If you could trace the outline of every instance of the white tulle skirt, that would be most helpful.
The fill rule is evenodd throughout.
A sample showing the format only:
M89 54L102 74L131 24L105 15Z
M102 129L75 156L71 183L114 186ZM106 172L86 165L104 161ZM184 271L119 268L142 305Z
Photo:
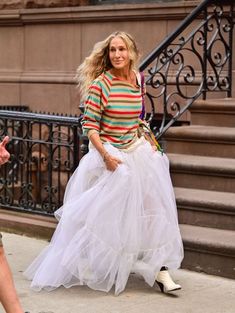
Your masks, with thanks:
M43 289L52 290L62 285L67 288L76 285L86 285L93 289L107 292L115 285L115 294L120 294L124 289L131 271L140 274L151 287L154 283L156 274L162 266L166 266L170 269L179 269L183 256L183 249L181 236L179 230L175 198L169 173L169 163L166 155L153 151L152 146L141 138L135 148L128 151L120 151L109 144L105 144L109 153L121 159L123 163L113 172L107 170L99 153L93 147L83 158L67 184L63 205L55 214L59 221L58 225L50 243L33 262L25 272L26 277L32 281L31 288L37 291Z

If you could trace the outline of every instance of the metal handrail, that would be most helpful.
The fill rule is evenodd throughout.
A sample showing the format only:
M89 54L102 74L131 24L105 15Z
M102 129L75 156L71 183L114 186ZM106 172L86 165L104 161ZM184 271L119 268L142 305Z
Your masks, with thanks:
M156 106L162 117L160 123L154 130L156 137L160 138L170 126L174 124L191 105L197 99L201 96L206 99L207 93L211 91L218 92L216 91L226 92L227 96L231 98L232 90L232 47L234 20L234 0L205 0L192 11L172 33L161 42L159 46L152 51L142 62L139 67L140 71L145 72L147 89L147 99L151 106L151 114L149 118L150 125L153 121L153 118L156 113ZM185 34L189 26L201 15L202 18L198 25L194 27L192 31ZM186 54L191 54L192 62L197 62L198 69L192 64L187 64L187 58ZM187 92L182 91L183 87L191 87L195 87L191 95ZM214 51L216 44L220 45L218 50ZM156 95L158 90L161 91ZM161 102L162 108L159 107ZM229 9L225 8L229 5Z
M159 46L158 46L141 62L140 67L139 66L140 71L144 71L147 67L148 65L152 63L161 52L167 48L172 41L176 39L178 35L182 33L189 24L193 21L200 15L207 5L211 3L213 1L211 0L204 0L201 4L196 7L179 25L174 32L173 32L162 41Z

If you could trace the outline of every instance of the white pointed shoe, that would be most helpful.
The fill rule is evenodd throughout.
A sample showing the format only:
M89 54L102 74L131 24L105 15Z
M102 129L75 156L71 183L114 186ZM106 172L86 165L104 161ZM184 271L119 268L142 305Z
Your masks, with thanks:
M180 288L182 287L178 284L175 284L170 275L168 271L169 270L163 270L159 272L156 278L156 281L160 288L162 293L168 293L174 291L182 289Z

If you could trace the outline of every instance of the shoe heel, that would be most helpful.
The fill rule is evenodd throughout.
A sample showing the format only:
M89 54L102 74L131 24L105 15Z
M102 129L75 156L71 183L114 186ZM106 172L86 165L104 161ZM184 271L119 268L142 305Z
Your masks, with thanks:
M164 287L163 283L159 282L156 280L156 282L158 285L162 293L164 293Z

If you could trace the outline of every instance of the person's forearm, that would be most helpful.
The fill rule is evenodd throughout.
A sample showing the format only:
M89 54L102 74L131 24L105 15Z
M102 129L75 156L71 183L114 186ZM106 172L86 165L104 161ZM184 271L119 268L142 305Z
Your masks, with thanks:
M17 295L12 276L9 266L2 247L0 247L0 301L5 309L7 313L23 313L19 299Z
M91 142L96 149L100 154L103 160L105 157L108 153L106 149L105 149L103 144L101 140L98 132L91 130L88 132L88 137Z
M88 133L88 137L89 139L96 149L100 154L108 170L113 171L117 169L118 165L122 163L122 162L120 159L109 154L107 150L105 148L100 138L99 133L93 130L90 130Z

